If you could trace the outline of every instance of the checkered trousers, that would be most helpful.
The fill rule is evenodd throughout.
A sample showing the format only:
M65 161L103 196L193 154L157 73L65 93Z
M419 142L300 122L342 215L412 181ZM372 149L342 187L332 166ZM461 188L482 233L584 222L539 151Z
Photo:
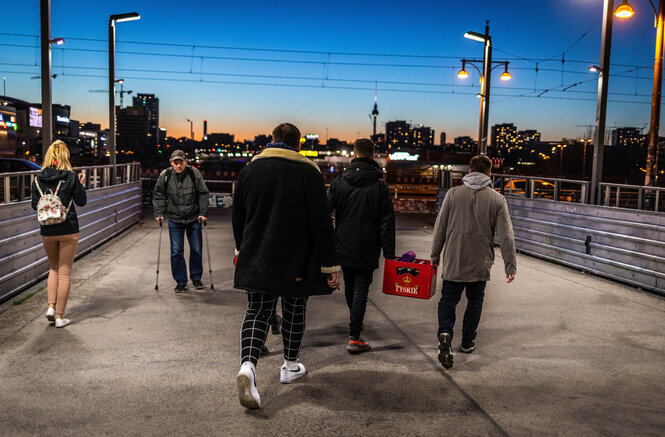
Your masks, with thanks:
M248 292L248 304L241 332L241 363L249 361L257 365L261 349L266 340L269 328L269 320L276 308L278 296L255 292ZM294 361L298 358L305 329L307 297L282 297L282 315L283 319L282 330L282 335L284 350L284 359Z

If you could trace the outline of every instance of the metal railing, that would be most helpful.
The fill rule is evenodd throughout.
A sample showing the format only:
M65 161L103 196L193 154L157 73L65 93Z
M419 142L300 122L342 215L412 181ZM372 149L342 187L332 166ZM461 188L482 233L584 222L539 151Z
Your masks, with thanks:
M88 166L72 168L76 172L82 172L86 177L86 181L85 185L86 189L102 188L114 185L138 181L140 176L140 163L136 162L121 164L116 165L116 181L112 184L112 165ZM6 203L17 202L30 199L31 195L31 187L35 177L41 172L37 169L36 171L22 172L0 173L0 204Z
M586 181L552 178L543 177L496 174L492 176L494 188L506 197L519 197L533 199L545 199L563 202L568 202L584 204L589 204L590 182ZM650 211L665 212L665 188L611 183L599 183L598 192L599 205Z
M545 199L568 202L587 204L589 200L590 185L590 181L584 181L565 179L530 176L509 175L497 174L492 176L493 183L495 189L505 196L522 197L533 199Z
M653 211L659 212L665 210L665 206L661 200L661 198L665 192L665 188L659 187L654 187L607 183L599 183L599 198L604 206L609 206L633 209Z

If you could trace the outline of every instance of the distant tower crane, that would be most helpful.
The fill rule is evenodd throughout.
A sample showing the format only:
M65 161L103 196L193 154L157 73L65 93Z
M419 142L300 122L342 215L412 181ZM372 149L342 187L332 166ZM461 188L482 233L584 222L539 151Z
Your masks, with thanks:
M119 93L120 97L120 108L124 107L123 102L123 98L124 94L131 94L134 92L131 90L124 90L124 80L119 78L116 82L120 83L120 90L117 90L114 92ZM99 92L108 93L108 90L103 90L100 89L96 90L89 90L89 92L97 93Z

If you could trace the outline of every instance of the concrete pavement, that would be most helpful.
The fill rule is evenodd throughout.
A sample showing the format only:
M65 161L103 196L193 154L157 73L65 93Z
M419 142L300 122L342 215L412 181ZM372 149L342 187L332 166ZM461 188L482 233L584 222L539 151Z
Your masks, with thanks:
M233 243L229 211L216 210L209 227L215 289L175 294L169 268L167 231L163 235L159 293L154 291L158 225L147 220L75 263L67 315L73 324L57 330L45 320L46 296L44 281L27 291L36 295L0 313L0 435L219 435L250 436L273 435L365 436L514 435L662 435L665 431L665 300L629 288L526 256L519 256L516 282L506 285L499 256L489 285L474 354L455 353L455 367L444 371L436 359L436 310L440 289L432 300L422 300L381 294L382 270L375 272L366 319L365 335L373 350L353 357L345 351L348 312L342 293L310 299L306 334L301 359L310 373L292 385L280 385L281 337L268 334L269 355L259 361L257 383L265 408L248 412L238 404L235 377L239 368L239 329L247 302L244 292L232 288ZM421 257L428 256L433 218L398 218L398 254L412 249ZM453 348L459 347L461 326L457 325ZM204 284L210 285L204 251ZM465 303L464 299L457 310L460 325Z

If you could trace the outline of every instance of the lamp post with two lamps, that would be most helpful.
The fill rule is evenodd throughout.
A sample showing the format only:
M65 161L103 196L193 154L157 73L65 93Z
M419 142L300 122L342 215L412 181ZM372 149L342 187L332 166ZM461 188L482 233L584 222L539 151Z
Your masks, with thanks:
M134 12L115 15L111 15L109 19L109 107L109 137L108 142L110 154L110 163L112 167L112 178L113 184L115 184L116 170L116 131L115 96L115 66L115 23L138 20L140 19L140 15Z
M478 146L480 154L487 154L487 137L489 117L490 84L492 67L493 63L505 65L505 70L500 79L505 81L512 79L507 69L508 65L508 61L492 61L492 52L491 37L489 34L489 20L486 20L485 34L470 31L463 34L467 38L484 43L484 56L483 61L465 59L461 60L463 64L462 69L458 74L458 77L463 79L468 77L468 73L465 69L466 64L468 63L475 67L480 75L480 71L475 63L482 63L481 92L477 95L480 99L479 139Z

